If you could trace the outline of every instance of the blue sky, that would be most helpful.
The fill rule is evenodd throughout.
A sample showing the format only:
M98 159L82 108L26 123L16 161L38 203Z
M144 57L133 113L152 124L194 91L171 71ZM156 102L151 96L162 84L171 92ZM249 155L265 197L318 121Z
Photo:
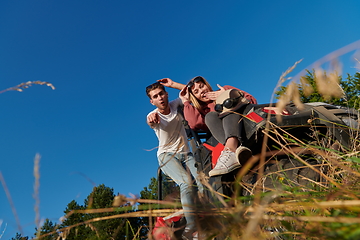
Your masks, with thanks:
M0 90L29 81L44 81L52 83L56 89L45 86L33 86L21 92L10 91L0 94L1 103L0 169L12 198L24 235L33 236L35 218L33 192L34 179L33 174L34 158L37 152L41 155L40 166L40 217L57 222L70 201L76 200L80 205L92 189L93 185L103 184L114 189L115 193L138 194L156 176L157 166L156 152L157 140L155 134L146 124L145 117L153 108L145 94L145 87L159 79L166 77L184 83L198 75L204 76L214 88L217 84L235 86L254 95L260 104L269 102L280 75L297 61L303 59L289 76L294 76L325 55L360 39L359 24L360 3L356 1L201 1L68 1L32 1L0 1ZM0 189L0 234L4 231L3 239L9 239L15 236L17 225L4 189ZM341 57L345 73L355 73L356 62L351 60L353 52ZM178 91L169 90L171 100L177 97Z

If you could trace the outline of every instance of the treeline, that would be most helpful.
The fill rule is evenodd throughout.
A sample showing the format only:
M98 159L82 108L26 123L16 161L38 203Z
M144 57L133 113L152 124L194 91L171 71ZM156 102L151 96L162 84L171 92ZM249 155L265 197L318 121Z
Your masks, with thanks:
M82 240L87 239L106 240L111 239L115 240L126 239L146 239L149 231L149 217L128 217L130 218L115 217L119 214L135 212L141 209L146 209L150 206L141 206L149 204L139 203L133 204L124 200L119 207L116 199L123 196L115 194L113 188L108 187L103 184L93 187L93 191L84 199L84 204L80 204L73 200L67 205L64 211L64 219L62 223L57 224L47 218L40 229L35 229L34 236L24 236L20 233L16 233L15 237L10 240L28 240L32 239L55 240ZM149 185L140 192L140 199L158 199L158 184L157 179L151 178ZM163 188L165 194L169 194L175 190L175 194L177 187L172 181L163 181Z

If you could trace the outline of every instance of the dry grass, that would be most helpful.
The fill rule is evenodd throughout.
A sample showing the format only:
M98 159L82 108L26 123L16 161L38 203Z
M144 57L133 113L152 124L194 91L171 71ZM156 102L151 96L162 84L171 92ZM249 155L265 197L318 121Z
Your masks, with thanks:
M359 192L356 185L360 177L355 165L346 161L347 153L339 154L325 148L316 148L308 145L308 149L324 159L324 164L328 166L329 172L318 172L327 181L316 183L318 188L314 189L306 186L296 187L284 184L284 189L265 193L262 187L263 178L259 179L257 183L253 185L253 189L248 189L251 193L259 195L245 198L239 196L228 199L217 193L208 186L211 192L223 202L222 207L198 208L196 214L202 217L199 224L210 239L215 236L232 239L331 239L326 233L340 230L333 224L340 224L342 229L348 225L355 225L360 226L360 207ZM118 209L117 207L126 204L134 205L140 203L171 205L176 208L145 210L141 210L135 212L118 214L95 218L66 227L37 237L39 240L56 233L61 233L57 239L66 236L70 229L83 225L91 226L94 222L120 218L145 217L151 218L159 216L166 216L176 212L179 207L178 203L162 201L131 198L119 195L114 200L114 207L105 209L72 210L64 218L70 217L73 213L112 213ZM301 156L303 148L288 148L284 144L282 151L305 163ZM239 184L249 168L261 158L255 155L239 173L238 178ZM34 168L35 182L34 193L38 193L38 169L39 157L37 155ZM273 157L280 153L280 149L278 153L272 152ZM138 232L133 239L139 239ZM255 187L259 187L260 191L255 191ZM255 198L261 200L256 203ZM6 182L1 178L2 184ZM336 216L334 212L340 212ZM314 168L313 164L308 166ZM203 181L208 180L204 177Z

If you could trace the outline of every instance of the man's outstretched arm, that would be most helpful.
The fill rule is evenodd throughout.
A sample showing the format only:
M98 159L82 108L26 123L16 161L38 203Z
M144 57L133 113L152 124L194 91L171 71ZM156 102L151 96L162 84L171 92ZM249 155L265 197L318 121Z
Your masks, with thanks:
M147 124L152 128L153 128L158 124L160 123L160 118L158 114L159 113L154 112L152 113L150 113L147 117Z

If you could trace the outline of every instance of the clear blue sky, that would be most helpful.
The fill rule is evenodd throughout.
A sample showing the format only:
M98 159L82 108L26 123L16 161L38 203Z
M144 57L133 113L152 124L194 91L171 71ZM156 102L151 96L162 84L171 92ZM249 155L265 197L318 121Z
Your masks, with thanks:
M304 59L289 76L293 76L327 54L360 39L360 1L267 1L111 1L71 1L67 0L51 1L6 0L0 2L0 91L24 82L40 80L52 83L57 90L44 86L33 86L21 93L13 91L0 94L1 103L0 168L16 209L25 236L33 236L35 218L33 192L34 179L33 174L34 157L37 152L41 155L40 170L40 217L57 222L70 201L76 200L80 205L92 189L93 184L103 184L114 189L115 193L138 194L156 174L157 168L156 150L146 151L157 147L157 140L153 131L146 125L145 116L153 108L145 94L145 87L161 78L168 77L183 83L198 75L204 76L214 87L218 84L236 86L254 95L261 104L269 102L280 75L298 60ZM0 234L8 224L2 239L11 239L18 230L4 189L0 187ZM341 59L345 72L354 73L356 64L349 53ZM170 99L177 97L177 91L170 89Z

